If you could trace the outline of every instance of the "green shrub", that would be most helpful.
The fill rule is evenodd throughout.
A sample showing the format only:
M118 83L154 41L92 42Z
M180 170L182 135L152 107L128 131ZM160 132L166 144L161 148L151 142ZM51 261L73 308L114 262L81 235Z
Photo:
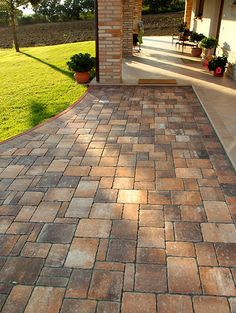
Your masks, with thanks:
M205 35L201 33L193 32L191 32L190 39L192 42L196 42L198 43L204 39L205 37Z
M217 47L218 43L218 40L214 37L210 36L211 37L206 37L202 39L201 43L201 47L207 49L211 49Z
M182 22L179 26L178 24L178 31L182 33L183 32L185 32L188 28L187 27L187 23L186 22Z
M85 53L86 54L78 53L80 54L76 54L71 57L70 61L67 62L68 67L71 71L78 72L88 72L92 70L95 66L95 58L90 55L91 54Z
M221 56L223 57L218 56L217 58L216 56L212 58L213 59L209 61L208 68L210 71L214 71L218 68L224 69L222 70L224 71L226 66L228 62L228 60L226 56Z

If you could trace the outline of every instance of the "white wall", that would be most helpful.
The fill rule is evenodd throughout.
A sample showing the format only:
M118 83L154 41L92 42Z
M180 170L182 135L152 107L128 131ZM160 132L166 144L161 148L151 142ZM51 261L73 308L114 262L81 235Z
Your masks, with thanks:
M229 75L231 75L235 80L236 78L236 38L235 40L236 32L236 6L232 5L233 0L225 0L222 17L221 27L220 28L219 43L220 47L225 49L224 50L228 53L228 58L229 62L233 65L233 68L229 67ZM218 49L218 53L222 53L223 52Z
M221 0L205 0L202 19L196 19L194 18L196 14L198 0L194 0L193 2L192 21L192 30L193 30L199 33L203 33L206 36L216 36L217 30L218 20Z
M217 50L217 54L222 54L222 48L224 47L225 51L228 52L228 59L231 64L228 71L229 75L236 79L236 5L232 6L233 0L225 0L224 5L220 30L219 41L219 47ZM219 14L221 0L205 0L203 15L202 19L195 19L196 11L197 4L198 0L193 0L192 16L191 21L191 29L199 33L202 33L206 36L216 36Z
M223 44L225 42L230 45L230 49L235 52L236 52L236 38L235 40L236 32L236 5L232 5L233 0L225 0L225 1L222 18L219 41Z

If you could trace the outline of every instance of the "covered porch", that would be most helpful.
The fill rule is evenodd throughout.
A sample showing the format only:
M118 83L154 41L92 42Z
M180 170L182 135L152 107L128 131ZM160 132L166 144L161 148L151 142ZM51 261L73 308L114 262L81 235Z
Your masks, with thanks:
M137 85L140 79L175 79L178 86L193 86L194 89L206 112L224 148L234 167L236 168L236 109L235 105L236 93L236 82L226 75L222 78L214 77L207 69L202 66L201 59L191 57L190 50L192 48L186 47L183 54L172 42L171 36L155 36L151 37L144 37L141 53L134 52L132 56L125 57L122 62L122 83L126 85Z
M122 60L133 55L133 35L138 29L138 24L142 19L142 0L95 0L96 16L96 46L97 68L97 75L96 80L100 83L123 83ZM186 0L185 9L185 13L184 20L190 28L192 7L192 0Z
M186 47L183 54L172 42L171 36L167 37L144 37L144 42L140 53L133 51L133 33L142 17L142 0L110 0L109 3L104 0L99 0L97 3L97 55L98 59L97 80L100 84L117 84L134 85L138 84L139 79L175 79L178 86L192 86L197 94L223 145L234 167L236 168L236 109L235 105L236 91L236 82L227 77L221 78L213 77L211 73L201 65L201 60L196 58L192 58L190 52L190 48ZM193 5L192 0L186 0L184 21L190 26Z

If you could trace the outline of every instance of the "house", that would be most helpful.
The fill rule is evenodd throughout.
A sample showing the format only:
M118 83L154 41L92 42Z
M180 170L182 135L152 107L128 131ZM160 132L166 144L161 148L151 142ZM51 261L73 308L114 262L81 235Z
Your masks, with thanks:
M97 63L97 80L101 83L111 83L113 84L122 82L122 59L128 57L132 56L133 33L137 27L138 22L142 20L142 0L95 0L97 29L96 47ZM232 33L236 30L236 0L186 0L185 19L191 30L204 33L207 36L211 35L219 38L220 47L217 52L218 54L222 53L222 49L228 53L231 64L235 64L236 60L236 41ZM230 67L230 75L236 79L236 65Z
M228 59L230 63L229 69L229 74L236 80L236 65L232 65L236 63L236 42L235 38L236 24L236 0L187 0L186 4L185 19L190 29L199 33L202 33L206 36L213 36L219 39L219 46L216 52L217 55L222 55L223 52L228 55Z

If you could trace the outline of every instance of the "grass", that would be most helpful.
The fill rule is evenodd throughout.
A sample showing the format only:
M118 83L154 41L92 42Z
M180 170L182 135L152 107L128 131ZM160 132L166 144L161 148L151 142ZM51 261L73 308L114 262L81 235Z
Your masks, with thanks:
M86 91L86 87L75 83L73 79L73 74L67 68L66 63L73 54L80 52L84 53L87 52L94 55L94 42L82 42L61 45L42 47L22 48L21 53L17 53L10 49L0 50L0 125L0 142L29 129L47 119L62 111L75 101Z

